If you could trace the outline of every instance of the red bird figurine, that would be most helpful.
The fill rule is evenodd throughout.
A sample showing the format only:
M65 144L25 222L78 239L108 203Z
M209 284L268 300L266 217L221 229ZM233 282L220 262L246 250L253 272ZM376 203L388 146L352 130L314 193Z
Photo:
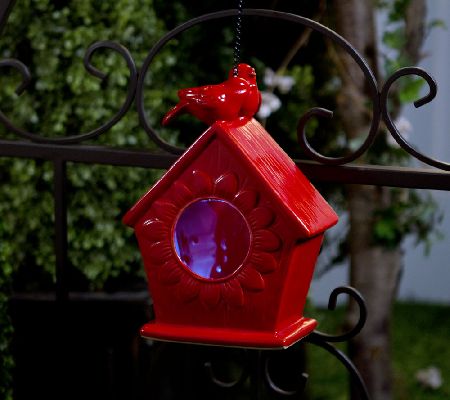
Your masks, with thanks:
M182 113L188 113L193 115L210 126L217 120L231 121L238 118L244 118L248 119L252 118L259 108L261 101L261 96L257 86L255 69L247 64L239 64L237 68L237 76L234 75L234 68L230 71L228 79L223 83L215 85L208 85L194 88L182 89L178 91L179 103L167 112L162 121L162 125L166 125L175 117Z

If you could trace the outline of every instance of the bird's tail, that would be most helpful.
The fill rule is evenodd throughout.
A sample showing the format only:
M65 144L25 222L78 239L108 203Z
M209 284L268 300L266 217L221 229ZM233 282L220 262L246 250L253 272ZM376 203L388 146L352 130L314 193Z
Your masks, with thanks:
M169 110L165 115L162 120L162 125L165 126L169 124L171 120L180 114L184 113L185 111L186 103L180 102Z

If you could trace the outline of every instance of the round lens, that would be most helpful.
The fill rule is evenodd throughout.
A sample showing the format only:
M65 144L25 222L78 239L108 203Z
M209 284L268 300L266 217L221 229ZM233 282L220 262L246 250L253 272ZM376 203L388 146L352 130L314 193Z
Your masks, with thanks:
M250 232L246 221L241 213L229 202L218 199L202 199L192 203L183 210L176 223L174 231L174 247L179 257L192 272L201 277L208 279L222 279L231 275L239 269L247 255L250 244Z

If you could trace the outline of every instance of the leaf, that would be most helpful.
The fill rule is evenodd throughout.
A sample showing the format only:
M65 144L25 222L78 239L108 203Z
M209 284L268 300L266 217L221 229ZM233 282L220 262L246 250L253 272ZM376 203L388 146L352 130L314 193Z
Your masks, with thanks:
M374 232L377 238L382 240L388 242L394 241L396 237L396 229L394 224L393 221L385 220L387 219L384 219L377 221L374 226Z
M420 95L420 91L426 82L422 79L405 79L403 83L399 92L399 98L402 103L410 103L418 99Z
M391 31L386 31L383 36L383 42L386 46L391 48L394 49L401 49L405 46L406 40L403 27L400 27L395 30Z
M441 28L447 30L448 28L446 23L445 20L441 19L432 19L428 24L428 28L429 30L435 28Z

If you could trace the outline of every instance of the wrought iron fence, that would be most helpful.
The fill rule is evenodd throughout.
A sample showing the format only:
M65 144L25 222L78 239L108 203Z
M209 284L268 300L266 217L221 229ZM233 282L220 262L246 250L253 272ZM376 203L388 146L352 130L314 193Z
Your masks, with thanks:
M66 196L67 180L66 163L104 164L108 165L164 169L170 167L184 149L175 147L163 140L149 122L144 104L144 81L155 57L168 42L190 28L208 21L236 16L238 10L226 10L201 16L188 21L169 32L156 43L148 54L142 66L138 68L129 51L119 43L108 41L99 41L88 47L84 57L86 71L98 79L105 79L106 75L91 63L92 56L100 49L107 49L118 53L126 62L129 72L128 91L118 111L106 122L91 131L62 137L47 137L43 134L28 131L15 125L0 109L0 121L18 140L0 139L0 156L47 160L53 164L55 254L56 258L56 281L55 300L59 311L56 315L61 319L61 326L68 330L70 325L68 311L75 298L69 294L68 259L67 201ZM315 21L296 15L264 9L244 9L243 16L283 20L309 28L327 37L354 59L366 78L372 105L372 119L367 137L357 149L335 158L318 153L309 143L305 131L305 126L311 118L332 118L332 112L322 108L312 108L298 119L298 141L308 157L314 161L296 160L298 166L314 182L373 185L421 189L450 190L450 163L434 159L413 147L397 129L388 110L388 101L390 88L400 77L413 75L423 78L429 86L429 94L414 103L417 108L433 100L437 89L436 83L426 71L415 67L399 69L383 84L378 83L371 69L354 47L338 34ZM262 394L266 389L286 398L301 393L307 378L306 373L299 376L296 388L287 390L274 382L270 367L271 353L257 350L244 350L244 359L239 377L229 381L223 381L216 376L213 361L205 362L205 369L212 383L225 390L232 390L243 385L250 377L252 398L263 398ZM369 399L366 387L357 370L344 353L336 348L332 343L345 342L360 332L366 319L366 310L363 299L355 289L348 287L339 287L330 294L329 309L334 309L339 294L346 294L356 300L359 306L360 317L356 325L346 333L339 335L330 335L316 331L302 341L321 347L339 360L349 373L362 398ZM109 130L129 111L135 102L141 126L159 149L153 151L125 149L91 145L84 142L96 138ZM378 133L382 120L395 141L413 157L434 168L410 168L406 167L366 165L351 162L361 157L372 145ZM17 70L22 75L22 81L16 90L17 95L26 90L31 80L31 74L26 65L15 59L0 60L0 70L7 67ZM0 5L0 15L3 25L14 1L6 1ZM60 350L64 355L66 343L59 341Z

